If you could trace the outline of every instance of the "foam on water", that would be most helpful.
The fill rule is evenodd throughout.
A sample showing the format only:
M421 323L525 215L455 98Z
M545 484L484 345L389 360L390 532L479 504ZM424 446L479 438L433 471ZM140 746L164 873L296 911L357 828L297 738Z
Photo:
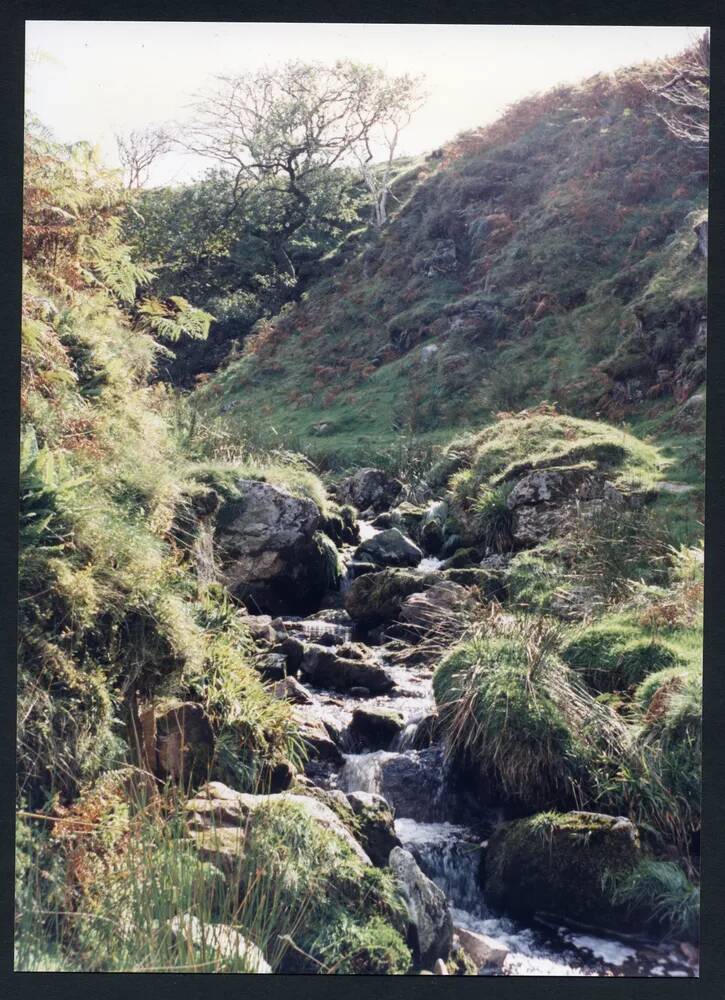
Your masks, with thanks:
M439 570L444 561L434 556L429 556L422 559L418 565L417 569L426 573L430 573Z

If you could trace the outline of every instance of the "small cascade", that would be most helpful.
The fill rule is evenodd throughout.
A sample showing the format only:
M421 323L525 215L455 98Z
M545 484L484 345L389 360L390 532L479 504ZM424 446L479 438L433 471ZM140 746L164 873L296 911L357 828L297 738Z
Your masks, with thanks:
M332 634L340 638L340 642L349 642L352 636L352 629L348 626L322 620L311 620L307 619L293 622L286 622L293 630L303 633L306 638L312 641L324 635L328 635Z
M430 573L438 571L443 564L443 560L433 556L428 556L423 558L416 569L425 573Z
M486 914L478 881L478 870L481 854L480 840L466 827L452 824L448 822L420 823L410 819L400 818L395 821L396 832L404 847L412 853L423 872L439 886L448 898L450 905L463 909L473 914Z
M384 751L377 751L371 753L346 755L345 762L338 779L339 787L346 792L360 791L382 795L383 763L395 757L395 753Z

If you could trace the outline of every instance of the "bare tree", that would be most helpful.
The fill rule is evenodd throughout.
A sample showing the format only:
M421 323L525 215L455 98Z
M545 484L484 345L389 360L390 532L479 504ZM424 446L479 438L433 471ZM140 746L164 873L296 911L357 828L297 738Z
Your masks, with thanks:
M170 150L173 140L166 128L159 126L152 126L144 129L132 130L125 134L119 133L115 134L119 158L125 170L128 190L137 189L147 182L150 169L155 161Z
M666 71L669 78L663 83L647 87L656 98L652 109L676 137L694 146L707 147L709 142L710 38L707 31L694 45L679 57L666 65Z
M262 184L276 192L283 207L282 229L287 238L304 224L310 208L310 191L321 172L353 160L365 164L368 173L375 142L372 134L376 128L388 129L384 142L390 158L381 209L384 216L390 167L399 132L411 104L415 83L408 77L389 78L375 68L341 60L331 66L293 61L273 70L268 69L233 77L218 77L215 89L197 100L196 114L183 143L192 151L223 163L233 172L232 211L250 191ZM378 190L380 182L377 178L371 182L373 195Z

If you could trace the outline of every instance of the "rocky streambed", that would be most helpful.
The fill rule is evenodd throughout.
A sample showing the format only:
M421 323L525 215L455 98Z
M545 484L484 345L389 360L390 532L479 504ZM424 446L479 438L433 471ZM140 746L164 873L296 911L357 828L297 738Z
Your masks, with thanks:
M330 608L309 616L274 621L287 634L280 648L293 648L299 643L299 681L288 674L278 682L280 694L292 699L313 753L303 780L311 786L348 799L354 809L389 808L394 817L394 828L383 850L395 843L389 862L393 868L413 866L441 892L427 902L429 913L415 913L426 942L438 935L440 948L447 953L451 946L464 949L482 975L627 976L692 976L696 968L678 947L647 940L610 936L585 928L573 928L556 921L527 924L492 910L481 887L479 869L489 839L506 816L503 810L478 810L450 767L443 745L434 741L435 711L432 689L433 664L423 656L416 656L416 643L401 638L401 630L392 629L395 639L383 627L362 628L341 608ZM442 560L430 557L418 563L415 573L427 577L441 572ZM362 542L372 541L386 532L365 520L359 525ZM357 675L341 680L339 662L362 665ZM355 571L348 547L348 576L341 586L343 593Z
M198 538L214 537L213 555L205 563L249 609L248 625L266 651L259 666L277 697L289 700L310 755L303 775L283 767L273 777L271 792L299 797L321 822L338 827L347 818L359 841L355 849L375 865L392 870L409 908L409 939L418 967L443 973L450 959L465 954L464 967L484 975L696 976L696 949L612 932L620 926L610 918L606 932L594 922L556 917L571 912L569 881L597 882L596 865L588 868L590 852L610 850L631 862L639 850L638 830L625 818L573 812L551 833L550 848L561 852L562 873L548 859L531 883L535 902L517 870L516 851L512 870L501 870L495 893L487 867L494 848L501 868L501 842L510 821L528 813L503 805L495 808L449 755L438 726L432 689L433 673L445 650L460 636L476 604L499 595L506 556L476 552L446 530L446 502L431 500L424 507L401 500L402 485L378 470L362 470L337 489L342 515L326 516L315 506L266 483L241 482L239 499L226 507ZM606 500L607 482L538 472L524 475L509 497L517 546L533 545L562 520L561 504L624 503L620 495ZM218 808L196 798L190 808L203 829L203 811L224 812L229 792L242 814L253 802L222 787L208 796L224 800ZM566 854L572 843L586 845L573 865Z

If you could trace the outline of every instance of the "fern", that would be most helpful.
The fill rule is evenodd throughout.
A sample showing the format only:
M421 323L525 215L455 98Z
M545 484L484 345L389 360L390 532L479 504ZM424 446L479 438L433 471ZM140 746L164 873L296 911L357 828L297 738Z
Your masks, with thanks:
M140 325L156 336L172 342L178 341L183 334L195 339L206 339L213 316L201 309L193 307L187 300L179 296L171 296L164 301L154 298L144 300L138 308Z

